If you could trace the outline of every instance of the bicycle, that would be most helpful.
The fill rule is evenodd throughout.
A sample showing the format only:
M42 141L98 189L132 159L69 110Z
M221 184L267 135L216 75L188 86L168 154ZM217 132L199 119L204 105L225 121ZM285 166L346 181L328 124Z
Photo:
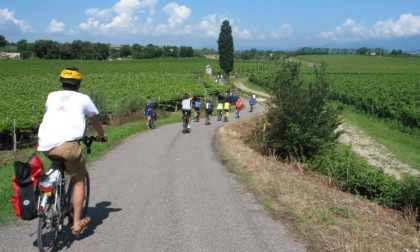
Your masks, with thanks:
M250 108L249 112L251 112L252 113L254 109L254 106L256 102L255 98L251 98L251 100L249 102Z
M210 125L211 123L210 116L211 118L212 110L206 110L206 118L205 125Z
M150 129L154 129L155 127L155 122L156 114L153 110L151 113L150 119L151 117L150 122L148 126Z
M48 158L52 161L50 168L46 175L40 178L38 187L40 194L38 198L37 215L38 215L37 244L40 252L47 251L54 251L58 248L59 242L59 236L65 225L64 223L67 216L68 221L67 225L73 223L74 217L74 211L72 202L73 182L72 180L68 181L65 177L65 170L64 159L59 156L49 156ZM81 216L83 217L86 215L88 207L90 194L90 182L87 170L84 176L85 184L85 194ZM77 141L82 142L86 147L87 154L91 154L91 146L93 141L97 141L95 136L84 136L83 138Z
M236 118L240 118L240 110L238 109L236 109Z
M228 117L229 119L230 114L229 110L225 110L224 113L224 117L223 122L228 122Z
M218 110L218 115L217 120L220 121L222 120L223 112L222 110Z
M182 132L185 134L186 133L190 133L190 129L188 127L188 120L189 118L188 113L187 111L183 111L183 128Z
M199 122L201 113L200 114L200 110L196 110L194 118L195 118L195 122Z

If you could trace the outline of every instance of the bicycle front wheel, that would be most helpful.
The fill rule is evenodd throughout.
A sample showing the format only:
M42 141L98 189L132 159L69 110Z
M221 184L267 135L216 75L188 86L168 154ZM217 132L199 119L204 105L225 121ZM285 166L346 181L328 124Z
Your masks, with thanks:
M55 251L58 245L59 239L59 229L58 227L59 223L58 216L53 216L50 210L42 216L38 217L37 244L40 252L49 251Z
M86 171L85 175L84 176L84 197L81 214L81 218L83 218L86 216L88 208L90 193L90 181L88 172ZM69 223L72 223L74 219L73 198L73 182L71 179L67 193L67 203L66 203L69 209L68 215Z

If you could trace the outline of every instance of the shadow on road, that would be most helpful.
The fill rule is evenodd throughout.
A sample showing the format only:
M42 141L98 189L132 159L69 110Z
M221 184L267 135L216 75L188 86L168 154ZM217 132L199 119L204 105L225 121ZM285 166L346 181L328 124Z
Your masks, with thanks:
M87 215L91 218L91 222L81 235L77 237L72 235L71 230L72 224L67 225L63 230L61 234L60 240L60 244L57 250L61 250L64 248L70 248L73 242L77 240L83 239L89 236L94 234L95 229L102 224L104 220L108 218L110 213L117 212L123 210L120 208L110 208L111 202L105 201L96 204L96 206L88 208Z

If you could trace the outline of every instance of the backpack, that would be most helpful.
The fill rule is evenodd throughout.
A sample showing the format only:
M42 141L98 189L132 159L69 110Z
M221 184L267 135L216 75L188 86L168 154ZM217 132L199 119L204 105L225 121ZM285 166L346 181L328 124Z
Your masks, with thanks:
M15 215L19 217L23 220L31 220L37 217L38 184L39 177L45 174L44 168L41 161L35 152L28 160L27 162L15 161L14 164L15 174L12 178L12 185L14 193L11 197L11 201L14 208Z

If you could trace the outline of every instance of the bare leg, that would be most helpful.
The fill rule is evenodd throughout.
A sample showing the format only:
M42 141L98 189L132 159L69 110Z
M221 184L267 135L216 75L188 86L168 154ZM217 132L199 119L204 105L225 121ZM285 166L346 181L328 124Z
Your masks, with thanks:
M84 176L76 176L72 178L74 182L73 189L73 201L74 217L73 230L77 232L78 231L80 230L81 218L82 210L84 199L84 189L85 185Z

